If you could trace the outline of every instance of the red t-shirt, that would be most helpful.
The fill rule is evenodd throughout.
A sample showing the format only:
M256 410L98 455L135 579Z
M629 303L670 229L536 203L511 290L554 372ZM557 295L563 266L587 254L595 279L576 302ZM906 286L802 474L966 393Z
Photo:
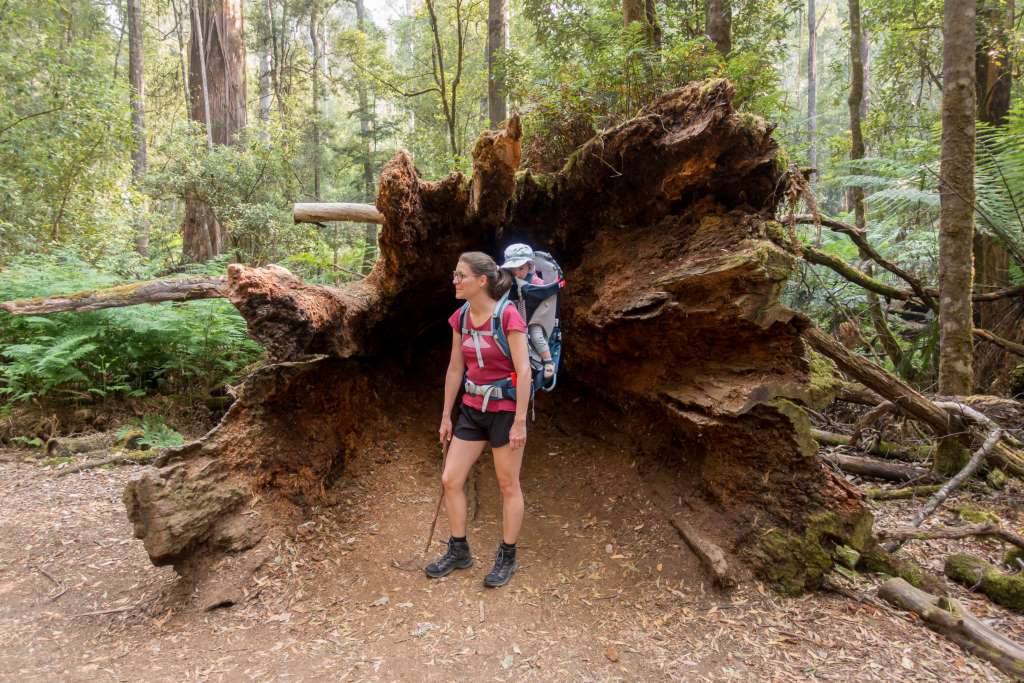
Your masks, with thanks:
M505 357L497 343L492 337L480 336L481 355L484 363L484 367L479 367L472 335L463 335L462 351L468 378L476 384L489 384L509 377L514 370L513 362ZM507 338L510 332L526 332L526 325L519 313L513 305L507 305L503 312L501 323ZM510 399L491 400L487 403L487 412L508 411L515 412L516 402ZM462 403L477 410L482 410L483 396L464 394ZM470 313L467 311L465 323L468 329L476 329L489 332L491 322L489 317L482 326L474 326ZM461 333L459 307L447 321L456 333Z

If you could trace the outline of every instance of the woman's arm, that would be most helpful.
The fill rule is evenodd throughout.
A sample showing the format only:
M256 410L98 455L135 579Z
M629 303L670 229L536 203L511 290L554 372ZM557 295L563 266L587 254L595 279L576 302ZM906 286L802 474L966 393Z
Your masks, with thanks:
M526 419L531 393L532 376L527 346L526 335L518 330L508 333L508 338L513 364L517 375L516 394L516 408L513 426L510 432L510 444L512 448L522 448L526 441Z
M461 349L461 334L453 330L452 348L448 367L445 378L443 412L439 432L440 439L442 444L448 443L452 436L452 427L451 418L452 410L464 377L465 365Z

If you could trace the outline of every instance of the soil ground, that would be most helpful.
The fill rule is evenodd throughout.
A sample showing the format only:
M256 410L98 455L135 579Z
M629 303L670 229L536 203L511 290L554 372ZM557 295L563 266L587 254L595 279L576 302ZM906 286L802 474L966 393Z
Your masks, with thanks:
M519 545L520 569L508 586L492 591L481 586L499 540L500 501L489 456L484 455L478 516L468 530L475 566L435 582L394 564L414 557L419 567L429 561L422 553L439 490L440 454L431 415L398 416L393 432L358 455L339 482L342 505L315 509L277 546L243 601L229 608L203 612L171 569L152 567L140 541L134 540L119 496L136 467L92 470L64 477L40 465L31 451L0 451L0 679L21 681L448 680L942 680L1004 680L999 672L891 608L826 592L785 598L751 580L730 594L718 593L664 516L665 487L655 505L650 472L684 472L633 454L626 444L603 438L599 430L571 438L543 418L531 432L522 479L528 512ZM1024 641L1024 620L956 587L954 594L1008 635ZM924 560L940 562L956 541L907 546ZM448 534L443 511L429 556L441 554ZM901 520L914 503L900 502L879 513ZM870 595L878 578L862 577L851 588ZM1004 494L998 511L1012 522L1012 494ZM998 543L974 540L969 543L998 555Z

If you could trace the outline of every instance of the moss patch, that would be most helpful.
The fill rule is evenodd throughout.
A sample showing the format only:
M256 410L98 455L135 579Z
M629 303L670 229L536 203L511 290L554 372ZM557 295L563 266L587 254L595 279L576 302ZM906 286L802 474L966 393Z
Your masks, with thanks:
M934 455L934 468L936 472L945 476L953 476L961 470L971 457L970 451L966 448L955 438L945 438L940 440Z
M1020 571L1024 570L1024 549L1014 547L1010 549L1003 558L1003 564L1009 569L1013 571Z
M946 594L946 590L941 579L923 568L912 560L895 556L887 552L877 543L871 543L862 554L859 566L864 570L902 578L912 585L923 590L940 595Z
M763 535L753 552L761 566L761 574L780 591L789 594L797 594L819 585L823 576L831 570L835 562L842 562L850 557L850 551L860 552L869 541L873 519L869 511L864 510L851 519L843 519L838 513L830 511L813 515L808 518L802 535L775 529L770 530ZM841 546L846 546L845 550L837 550Z
M1011 575L1005 574L983 560L967 554L954 554L947 559L944 571L949 578L970 589L983 593L996 603L1020 613L1024 613L1024 575Z
M967 522L978 523L992 522L999 523L1001 522L1000 518L995 514L989 511L983 510L969 506L961 506L953 508L962 519Z

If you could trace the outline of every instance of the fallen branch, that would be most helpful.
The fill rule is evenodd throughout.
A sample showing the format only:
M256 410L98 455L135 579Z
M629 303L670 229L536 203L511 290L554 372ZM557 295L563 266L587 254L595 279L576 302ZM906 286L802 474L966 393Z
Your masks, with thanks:
M1024 356L1024 345L1006 339L998 336L987 330L976 328L972 328L973 335L978 338L993 344L1007 351L1019 356Z
M916 481L927 482L933 482L938 480L937 475L929 469L868 458L835 453L821 453L818 457L838 467L844 472L861 476L900 482Z
M858 246L860 253L872 259L883 268L896 275L906 282L917 296L927 306L935 312L939 309L933 297L938 295L928 291L919 280L900 267L884 258L869 242L864 232L855 226L849 224L819 216L802 215L794 218L795 222L803 224L819 224L846 235Z
M811 435L819 444L834 446L846 446L863 450L882 457L901 460L911 460L909 454L915 449L902 446L898 444L884 441L880 441L869 448L861 449L854 437L812 428Z
M940 489L942 485L931 485L913 486L894 489L870 488L865 490L866 497L873 500L894 500L915 498L932 495Z
M35 569L48 579L55 584L56 588L47 596L50 601L55 601L67 592L68 588L66 584L56 578L40 566L34 566Z
M347 221L361 223L385 224L384 216L374 205L368 204L344 203L296 203L293 207L293 219L295 223L316 223L338 221Z
M731 573L724 553L719 546L703 536L678 514L673 514L669 518L672 525L691 549L698 557L707 571L711 574L716 584L723 588L733 588L736 583L735 577Z
M879 596L889 602L918 615L929 628L957 643L966 650L991 662L1003 672L1015 679L1024 678L1024 648L985 625L960 603L954 599L937 597L914 587L901 578L891 578L879 588Z
M987 425L994 424L980 413L958 403L945 403L954 408L953 414L910 387L899 379L865 358L850 351L816 327L810 326L804 332L804 338L814 349L833 360L840 370L891 402L904 413L926 424L941 438L955 432L960 433L966 431L962 416L982 415L980 422ZM1001 442L994 446L993 457L1007 473L1024 479L1024 457Z
M914 294L910 291L889 285L848 264L842 259L807 245L802 245L802 254L805 260L813 264L826 266L844 278L868 290L889 298L901 300L909 300Z
M948 413L921 394L879 366L847 349L817 327L811 326L804 331L804 337L814 349L833 360L841 371L847 374L895 405L903 412L927 424L940 436L946 436L953 430L959 431L960 427Z
M71 294L15 300L0 303L1 308L14 315L33 315L72 311L90 311L108 308L169 301L186 301L198 299L225 297L226 276L213 277L204 276L135 282L103 289L77 292Z
M965 466L935 493L931 499L921 508L911 521L910 526L916 528L942 505L949 495L968 479L979 468L1001 437L1002 431L999 427L995 427L989 433L981 447L979 447ZM904 541L891 541L885 547L887 551L892 552L902 545Z
M956 539L971 536L989 536L994 537L1024 550L1024 536L1009 530L994 522L986 522L980 524L924 530L914 527L900 527L892 529L877 529L876 534L879 538L908 541L909 540Z
M138 464L145 464L149 461L155 459L160 450L154 450L142 455L117 455L106 458L91 461L68 467L57 472L57 476L65 476L76 473L109 465Z

